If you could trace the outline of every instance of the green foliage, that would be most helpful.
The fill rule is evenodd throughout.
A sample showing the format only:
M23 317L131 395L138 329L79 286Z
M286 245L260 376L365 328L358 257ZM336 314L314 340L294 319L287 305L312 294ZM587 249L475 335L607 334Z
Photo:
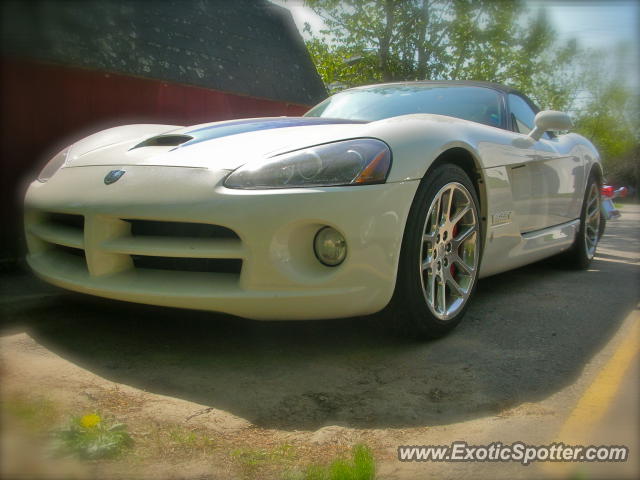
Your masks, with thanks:
M629 123L617 112L608 112L607 109L593 109L593 101L591 101L586 110L580 113L576 121L576 130L586 137L594 139L602 156L607 159L619 157L631 150L635 144L634 131ZM612 86L611 95L622 94L616 91L619 87Z
M231 455L237 464L242 468L244 475L250 478L256 478L262 470L274 465L279 465L288 464L294 460L296 456L295 448L291 445L287 444L281 444L275 448L268 449L239 448L232 451Z
M6 412L18 420L30 430L36 432L43 432L53 427L60 417L60 410L50 399L42 397L33 397L21 395L11 395L4 403L3 407Z
M185 428L177 426L168 430L168 442L171 447L177 450L182 450L186 453L201 452L205 452L214 448L218 445L216 441L208 435L206 432L189 430Z
M521 1L469 0L308 0L307 4L324 19L327 28L316 33L306 26L308 37L307 46L327 87L339 83L345 86L352 86L383 81L438 79L475 79L509 84L528 92L536 100L545 99L547 106L560 109L566 106L572 78L568 68L577 48L574 41L560 47L543 11L527 22L525 4Z
M243 464L250 465L258 465L267 462L276 462L292 458L295 453L293 445L283 444L273 449L255 449L243 448L235 449L232 453L232 457Z
M310 465L298 478L301 480L373 480L375 477L375 459L370 449L364 445L356 445L352 450L352 460L338 459L334 460L329 466Z
M114 457L131 447L133 442L126 430L126 425L119 423L107 423L98 414L89 414L81 417L74 417L67 428L54 433L55 442L55 450L59 453L65 455L73 455L83 459L96 459Z
M362 50L351 50L345 47L331 47L318 38L313 38L307 42L307 48L323 81L332 93L348 86L372 83L372 78L378 78L376 59L369 52Z
M599 150L605 166L605 173L609 181L622 184L640 186L640 105L638 97L620 80L624 78L624 73L621 67L612 71L610 75L603 74L601 60L606 52L588 51L581 57L582 91L585 98L575 113L575 131L590 139ZM624 52L616 52L619 57Z

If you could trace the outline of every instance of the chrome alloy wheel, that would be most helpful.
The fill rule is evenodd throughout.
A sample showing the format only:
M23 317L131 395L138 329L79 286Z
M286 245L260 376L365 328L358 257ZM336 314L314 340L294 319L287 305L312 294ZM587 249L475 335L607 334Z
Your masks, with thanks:
M600 193L597 183L593 182L590 187L587 201L587 205L585 215L584 235L585 249L587 257L590 261L594 257L597 244L599 240L599 230L601 218L600 205Z
M478 215L470 193L462 184L453 181L441 188L431 203L424 224L420 258L421 280L424 297L431 312L440 320L450 320L461 310L471 294L477 275L479 256L479 232Z

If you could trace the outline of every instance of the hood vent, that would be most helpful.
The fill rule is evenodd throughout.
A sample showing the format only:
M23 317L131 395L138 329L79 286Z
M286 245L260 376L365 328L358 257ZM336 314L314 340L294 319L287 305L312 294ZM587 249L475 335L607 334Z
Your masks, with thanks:
M194 137L188 135L174 134L168 134L164 135L159 135L148 139L138 144L130 149L131 150L138 148L145 147L158 147L178 146L193 139Z
M187 131L183 134L164 134L152 137L134 146L130 150L142 147L151 147L156 146L182 148L198 143L228 136L264 130L309 126L340 124L358 124L367 123L366 121L313 117L263 117L265 118L233 120L214 123Z

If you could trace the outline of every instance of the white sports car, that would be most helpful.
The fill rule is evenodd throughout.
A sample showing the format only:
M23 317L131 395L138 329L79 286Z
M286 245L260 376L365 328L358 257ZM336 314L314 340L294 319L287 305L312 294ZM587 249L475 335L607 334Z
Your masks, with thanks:
M479 279L561 253L576 266L586 268L593 257L600 235L600 186L602 173L598 152L587 139L567 131L572 125L566 113L538 110L526 96L508 87L482 82L412 82L359 87L333 95L301 117L283 117L225 121L188 127L168 125L132 125L108 129L85 138L55 156L30 186L26 196L26 225L29 265L42 278L63 288L110 298L157 305L217 311L253 319L317 319L366 315L387 308L392 321L421 336L440 336L454 327L462 318Z

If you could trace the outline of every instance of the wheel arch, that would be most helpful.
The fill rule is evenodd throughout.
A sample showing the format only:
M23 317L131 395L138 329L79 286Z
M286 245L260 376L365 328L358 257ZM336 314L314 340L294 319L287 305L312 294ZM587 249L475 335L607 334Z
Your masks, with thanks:
M595 175L598 182L599 186L602 186L603 184L604 179L604 175L602 167L600 163L599 162L595 162L592 166L590 171L589 172L589 176L594 175Z
M425 178L436 168L446 163L453 164L461 168L470 178L475 188L480 204L480 215L483 226L483 230L486 234L487 228L486 222L487 216L487 199L486 184L480 161L474 153L469 149L459 146L452 146L443 151L431 164L428 168L423 177Z

